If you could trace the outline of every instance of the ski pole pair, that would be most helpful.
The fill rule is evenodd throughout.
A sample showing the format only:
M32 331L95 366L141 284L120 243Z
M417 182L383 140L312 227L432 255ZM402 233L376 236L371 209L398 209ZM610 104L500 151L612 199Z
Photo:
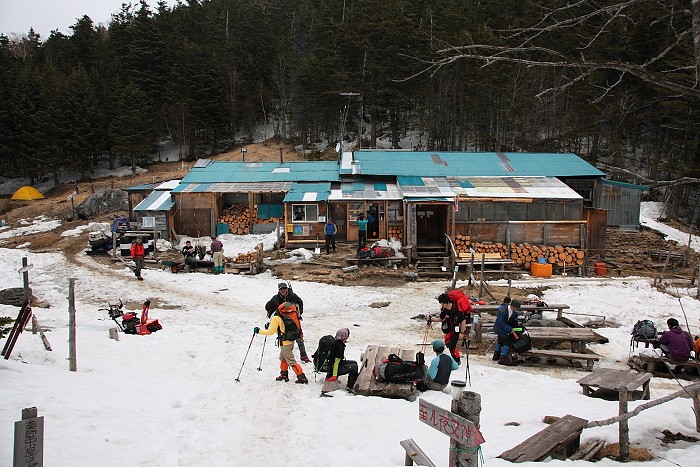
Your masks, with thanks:
M235 379L236 382L240 382L240 376L246 360L254 339L256 335L254 332L250 342L242 363L238 374L236 378ZM261 365L265 347L267 335L265 338L263 345L263 348L261 354L260 361L259 365L257 369L258 371L262 371Z

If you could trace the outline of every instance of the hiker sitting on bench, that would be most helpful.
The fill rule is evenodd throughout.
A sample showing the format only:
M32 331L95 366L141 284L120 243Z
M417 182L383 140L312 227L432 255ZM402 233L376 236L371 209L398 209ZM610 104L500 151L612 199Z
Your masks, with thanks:
M358 376L359 370L357 361L346 360L344 354L347 340L349 337L350 332L348 328L342 328L337 331L335 336L336 342L329 354L329 359L331 366L327 376L327 381L335 381L340 375L348 374L347 390L351 393Z
M445 345L443 341L437 339L432 342L432 347L437 356L431 362L430 367L426 370L424 364L423 377L417 387L420 391L424 392L428 390L442 391L448 384L451 372L458 369L459 366L449 353L447 354L443 353L445 349Z
M659 347L666 357L670 358L677 361L685 361L691 358L691 351L694 347L694 343L690 334L680 328L678 320L674 318L670 318L666 321L670 331L663 332L658 339Z
M518 313L521 308L521 300L505 300L499 308L496 320L493 327L494 333L498 335L498 339L493 357L493 360L497 360L500 365L513 366L513 359L511 353L511 348L515 339L518 339L518 334L512 329L521 326Z

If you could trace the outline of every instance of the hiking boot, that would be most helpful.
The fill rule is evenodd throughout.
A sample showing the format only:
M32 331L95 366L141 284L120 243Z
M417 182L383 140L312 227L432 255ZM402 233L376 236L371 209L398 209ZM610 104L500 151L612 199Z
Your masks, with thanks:
M500 358L500 350L496 350L493 355L492 358L493 361L498 361Z
M511 355L509 355L507 356L502 357L498 360L498 364L508 366L512 366L514 365L513 360Z
M281 371L280 375L276 378L276 381L283 381L288 382L289 380L288 375L288 371Z
M305 356L301 356L300 359L305 363L310 363L311 361L307 355L303 355Z
M140 276L139 276L136 278L140 281L141 281L145 280Z
M305 374L303 373L299 373L301 374L297 375L297 379L295 382L295 383L302 384L307 384L308 382L308 380Z

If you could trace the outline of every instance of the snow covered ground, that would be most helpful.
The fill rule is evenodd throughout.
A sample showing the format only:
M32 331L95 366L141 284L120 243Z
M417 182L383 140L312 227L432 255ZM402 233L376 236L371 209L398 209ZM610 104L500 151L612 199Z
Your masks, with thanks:
M308 385L274 382L278 372L278 349L261 336L253 337L252 329L265 323L264 303L275 293L278 279L266 273L255 276L186 274L150 269L143 272L144 282L137 282L127 267L114 269L81 254L70 260L61 254L0 249L0 264L7 275L2 287L20 287L23 279L17 271L25 255L33 266L29 277L34 294L52 306L33 309L54 350L46 352L38 335L22 333L10 359L0 361L0 464L8 465L13 451L13 421L20 420L22 408L36 406L45 420L45 466L401 466L405 457L398 441L412 437L438 466L448 465L448 437L418 421L418 402L349 395L338 390L333 398L319 398L322 376L315 377L310 364L303 365L311 381ZM495 365L487 355L470 356L471 389L482 396L481 430L485 439L482 449L487 466L512 465L496 456L544 428L542 416L572 414L592 421L617 416L618 403L583 396L576 381L587 373L572 368L541 365L510 368ZM317 283L293 282L294 291L305 300L304 327L308 350L313 353L320 337L347 326L351 331L347 357L356 360L369 343L411 348L422 340L425 324L410 318L422 312L438 312L436 297L448 283L408 283L395 287L340 287ZM547 286L544 301L569 303L572 312L604 315L617 326L598 330L611 342L590 347L603 356L597 367L625 368L629 352L629 328L639 319L652 318L660 329L668 317L687 318L693 334L698 334L700 303L694 299L696 289L676 289L679 298L656 291L647 278L569 278L528 278L514 282L515 287ZM644 466L695 466L700 455L699 443L679 442L665 446L660 443L661 429L697 436L691 400L677 399L641 413L630 421L631 444L652 449L658 457ZM108 339L108 329L115 326L100 309L121 299L136 311L144 299L152 300L150 316L159 320L164 329L149 336L120 335L120 341ZM68 280L76 277L77 372L68 372ZM227 255L270 241L265 237L228 237L225 242ZM617 441L617 425L584 430L582 440ZM675 381L653 378L651 388L654 399L678 390ZM447 409L450 405L450 394L430 391L420 397ZM16 317L17 308L0 305L0 315ZM382 300L391 303L385 308L373 308L368 305ZM464 364L451 377L465 380ZM428 339L442 337L436 325ZM566 465L584 466L585 461L566 461ZM604 460L599 465L617 465L616 461ZM630 402L630 410L644 402Z

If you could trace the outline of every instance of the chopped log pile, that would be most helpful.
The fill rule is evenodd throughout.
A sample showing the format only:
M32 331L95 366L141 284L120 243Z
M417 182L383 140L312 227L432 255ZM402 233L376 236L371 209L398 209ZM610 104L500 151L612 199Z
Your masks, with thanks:
M250 226L251 212L247 204L241 203L235 203L228 207L223 209L222 215L218 219L218 223L225 223L229 225L230 233L242 235L245 234L250 234ZM258 204L252 206L253 208L252 215L253 223L257 224L276 223L281 219L277 218L258 219Z
M234 258L225 257L225 262L230 263L240 264L254 262L256 261L256 251L244 253L240 253Z
M532 263L538 262L540 258L544 258L548 263L559 267L568 266L579 266L583 264L585 255L583 251L573 247L537 245L526 243L517 244L511 243L509 247L502 243L472 242L470 236L457 235L455 239L455 246L457 254L461 256L473 249L478 259L482 253L493 256L497 253L501 258L508 259L512 259L515 266L520 266L529 269Z
M388 226L388 237L389 239L393 238L399 240L397 241L402 241L402 231L401 227L395 226Z
M677 273L682 270L686 255L688 255L688 263L692 267L687 272L692 275L696 270L692 266L700 263L700 255L692 249L688 251L687 244L681 244L672 240L665 240L663 235L656 231L644 229L638 232L630 232L614 229L607 229L607 240L606 261L614 264L622 270L631 272L638 271L673 271Z

